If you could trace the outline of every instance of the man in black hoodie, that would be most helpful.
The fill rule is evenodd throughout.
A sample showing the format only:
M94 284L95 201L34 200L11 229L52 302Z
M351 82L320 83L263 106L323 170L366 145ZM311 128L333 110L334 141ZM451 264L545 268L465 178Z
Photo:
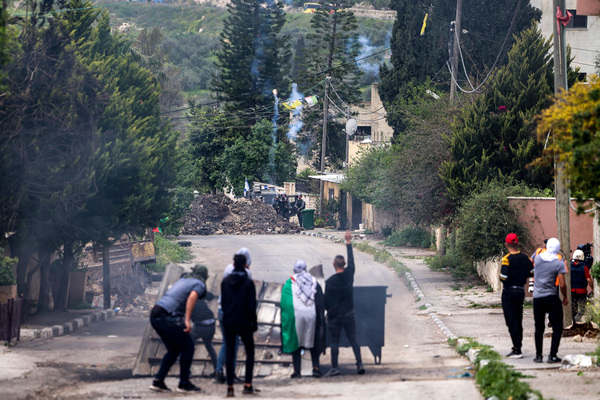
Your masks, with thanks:
M337 255L333 261L333 265L336 273L326 280L325 301L325 307L327 311L327 319L331 341L331 353L332 367L325 376L333 376L341 374L338 367L339 344L342 328L346 333L346 335L352 347L356 361L357 373L361 375L366 372L362 363L360 348L356 336L356 325L354 312L353 293L353 283L355 268L353 256L350 231L346 231L345 238L346 242L348 263L347 267L343 255Z
M233 259L234 271L221 282L221 303L223 314L223 328L225 336L226 352L227 397L234 397L233 383L235 372L234 360L236 335L240 337L245 346L246 358L244 394L254 394L256 390L252 386L252 381L254 362L254 344L253 333L257 330L256 297L256 292L254 284L249 278L246 272L246 257L241 254L236 254Z

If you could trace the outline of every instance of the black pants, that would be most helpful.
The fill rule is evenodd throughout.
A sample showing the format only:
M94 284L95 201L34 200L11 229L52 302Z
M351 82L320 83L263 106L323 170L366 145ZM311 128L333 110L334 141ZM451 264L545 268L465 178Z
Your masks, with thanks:
M292 353L293 368L294 372L301 373L301 355L302 349L300 348ZM315 347L310 349L312 365L313 369L319 369L319 350Z
M543 355L543 338L545 326L545 315L549 313L549 321L553 331L549 356L557 356L558 350L563 329L563 318L562 303L558 295L552 295L533 299L534 309L535 335L536 355Z
M245 377L245 383L250 384L252 383L254 360L254 344L253 331L250 329L241 330L225 325L224 329L226 348L226 376L228 385L233 385L235 373L235 361L236 337L239 335L244 345L246 354Z
M299 226L303 227L302 216L302 212L300 211L301 212L297 212L297 216L299 224Z
M357 363L362 362L360 348L356 336L356 326L354 313L353 312L343 316L328 320L328 325L331 341L331 358L332 368L338 368L339 345L342 329L344 330L353 350L355 357Z
M212 342L216 329L216 323L211 323L213 324L205 325L199 324L194 326L191 332L191 336L194 343L200 338L203 342L209 356L215 372L217 371L217 354Z
M513 348L520 351L522 346L523 332L523 327L522 323L523 315L523 306L525 294L523 288L505 288L502 293L502 305L505 321L509 331L513 345Z
M180 361L180 383L184 384L190 381L190 368L192 363L194 352L194 343L191 338L190 334L184 332L185 325L182 318L167 315L158 316L151 317L150 321L152 326L163 341L167 351L162 360L159 370L155 376L155 380L163 382L171 367L176 361L179 355Z

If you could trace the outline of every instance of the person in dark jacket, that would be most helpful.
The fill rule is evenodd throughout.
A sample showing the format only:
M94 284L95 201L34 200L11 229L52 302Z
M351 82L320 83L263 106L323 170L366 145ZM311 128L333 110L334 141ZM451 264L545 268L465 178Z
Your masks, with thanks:
M347 267L343 255L337 255L333 261L333 265L336 273L326 280L325 299L325 308L327 311L327 320L331 341L331 352L332 368L328 371L327 376L333 376L341 374L338 368L339 342L342 330L344 330L353 350L356 361L357 373L362 375L366 372L362 363L360 348L356 336L356 324L354 312L353 291L353 284L355 269L352 248L350 231L346 231L345 236L348 260Z
M302 228L303 225L302 216L302 210L306 209L306 204L304 200L303 201L302 196L303 195L299 194L295 203L295 207L297 212L297 216L299 223L299 224Z
M171 391L165 384L164 380L172 365L180 358L180 381L176 391L183 392L197 392L201 389L190 382L190 368L192 363L194 351L194 343L190 335L192 327L191 318L192 312L198 299L202 299L206 292L205 282L209 272L205 266L196 264L190 273L184 274L181 279L175 282L157 302L151 311L150 323L162 340L167 350L163 358L159 369L150 387L154 391Z
M588 284L593 292L594 283L588 267L585 262L585 253L579 249L574 252L571 264L571 297L572 315L574 322L580 323L584 313L587 300L587 290Z
M500 274L500 279L503 284L502 299L502 306L506 324L510 334L513 345L511 352L506 356L509 358L523 358L522 351L523 327L522 323L523 315L523 306L525 295L525 285L529 277L533 275L533 265L529 257L518 250L518 239L517 235L513 233L509 233L506 238L505 243L509 253L505 255L502 259Z
M235 347L236 335L240 337L245 346L246 356L244 394L254 394L255 390L252 385L254 361L254 344L253 333L257 330L256 297L256 292L254 284L249 278L246 271L246 257L241 254L236 254L233 259L234 271L221 282L221 305L223 313L223 325L225 337L226 353L227 397L233 397L234 367Z
M213 376L216 372L217 368L217 355L214 347L212 341L216 331L216 320L214 314L210 309L207 302L212 300L216 297L208 291L205 298L197 301L191 316L193 323L193 327L191 332L191 336L194 343L199 339L201 339L206 349L214 369Z

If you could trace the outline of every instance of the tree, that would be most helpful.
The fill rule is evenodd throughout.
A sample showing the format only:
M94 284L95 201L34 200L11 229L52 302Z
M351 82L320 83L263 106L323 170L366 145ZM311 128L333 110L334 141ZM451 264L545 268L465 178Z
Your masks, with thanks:
M555 103L543 111L537 129L539 142L545 142L550 131L552 139L548 141L549 145L545 151L546 155L558 156L560 160L565 161L566 169L566 175L569 180L569 187L580 203L579 210L583 210L583 203L589 199L593 199L596 203L600 203L600 160L598 156L600 152L600 78L596 76L585 83L577 83L567 92L561 93Z
M291 58L289 39L280 33L286 20L282 2L265 2L261 0L232 0L228 6L228 15L225 20L223 31L220 36L221 48L216 54L219 73L213 78L212 85L218 99L225 102L227 111L241 111L258 114L272 105L272 89L277 89L284 95L289 84L287 76L289 70L288 66ZM260 118L254 115L251 119L251 124Z
M344 9L350 5L346 2L332 2L334 8L344 10L330 13L323 10L319 10L313 14L311 21L312 32L307 35L303 63L303 68L299 73L300 78L298 84L302 87L317 88L329 76L329 82L325 86L323 96L334 98L330 111L334 115L341 117L346 117L344 108L349 104L360 101L359 84L361 73L355 60L358 54L359 45L356 39L357 22L353 12ZM314 161L313 165L318 166L321 162L320 152L314 154L322 139L320 132L323 124L323 112L315 107L303 111L302 118L304 125L298 135L297 142L299 146L308 149L308 156ZM331 165L339 165L345 158L345 139L341 123L333 119L328 119L327 124L326 155ZM338 107L342 108L341 112L335 108L336 102Z
M425 82L428 78L435 82L439 91L447 91L450 83L450 74L446 65L448 61L448 49L454 35L451 31L451 22L456 18L456 3L445 0L429 0L425 2L418 2L407 0L399 0L391 3L392 9L396 10L398 16L393 28L391 42L391 68L383 64L380 72L381 78L380 93L385 105L390 105L395 99L407 96L406 89L411 83L417 86ZM466 1L463 7L462 18L462 29L468 32L461 35L461 48L468 77L476 84L480 84L492 69L497 59L499 67L505 63L507 53L514 41L512 34L517 34L531 25L532 19L539 20L541 13L530 5L528 0L513 0L501 2L490 0L482 1ZM401 134L407 126L399 115L388 112L388 122L394 129L396 135ZM424 35L420 35L424 18L428 14ZM465 78L458 78L461 85L468 87ZM503 47L504 38L509 39L507 44ZM460 77L464 73L460 67Z
M189 116L190 123L185 143L181 146L184 150L188 161L188 177L184 179L184 185L204 192L215 193L223 181L223 173L219 161L227 148L233 145L237 137L244 137L244 133L232 127L237 124L225 115L225 113L216 109L202 108L196 106L192 101Z
M343 185L344 189L360 199L383 209L396 211L410 224L426 227L448 218L451 211L446 196L446 189L437 172L442 162L448 159L449 155L445 138L449 134L451 121L456 111L445 95L437 99L426 94L428 86L411 87L410 93L411 103L398 101L395 106L402 109L404 119L408 122L407 132L390 146L374 148L364 154L356 165L351 167Z
M544 39L537 27L532 27L521 34L509 53L507 65L499 69L492 79L485 93L470 107L465 108L453 126L453 133L449 140L451 159L443 164L440 172L452 202L458 203L472 192L478 183L500 179L521 181L542 188L549 187L553 181L551 171L548 167L528 165L541 154L543 145L537 143L535 137L535 119L540 110L548 106L550 96L552 92L552 64L550 51L551 45L549 41Z

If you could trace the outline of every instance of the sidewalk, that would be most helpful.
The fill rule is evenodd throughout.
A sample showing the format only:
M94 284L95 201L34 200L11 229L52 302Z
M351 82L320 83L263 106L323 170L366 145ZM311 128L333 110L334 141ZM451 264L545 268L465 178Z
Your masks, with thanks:
M420 299L418 303L424 315L429 315L447 337L469 337L482 344L489 345L496 351L503 355L511 351L512 343L505 323L501 306L500 292L488 292L488 285L475 278L456 282L449 274L430 270L423 260L424 256L434 256L434 252L417 249L384 247L397 259L412 271L407 277L414 291ZM525 380L532 388L541 392L546 399L552 398L558 400L589 398L600 398L600 370L594 367L587 369L560 369L560 365L544 363L539 364L532 362L535 355L533 309L529 307L524 310L523 324L524 328L523 359L511 359L505 358L503 362L534 378ZM596 339L583 338L582 342L576 342L573 337L562 337L559 354L562 359L568 355L585 354L594 351L600 342ZM345 232L321 229L303 232L303 234L321 234L331 240L342 239ZM544 360L548 357L551 329L547 328L544 340ZM379 241L364 235L363 239L372 246L383 249ZM359 234L353 233L354 238Z
M107 320L115 317L115 310L86 309L84 310L68 310L64 312L52 312L36 314L32 316L22 325L20 333L21 340L37 338L46 339L59 336L66 335L92 323Z

